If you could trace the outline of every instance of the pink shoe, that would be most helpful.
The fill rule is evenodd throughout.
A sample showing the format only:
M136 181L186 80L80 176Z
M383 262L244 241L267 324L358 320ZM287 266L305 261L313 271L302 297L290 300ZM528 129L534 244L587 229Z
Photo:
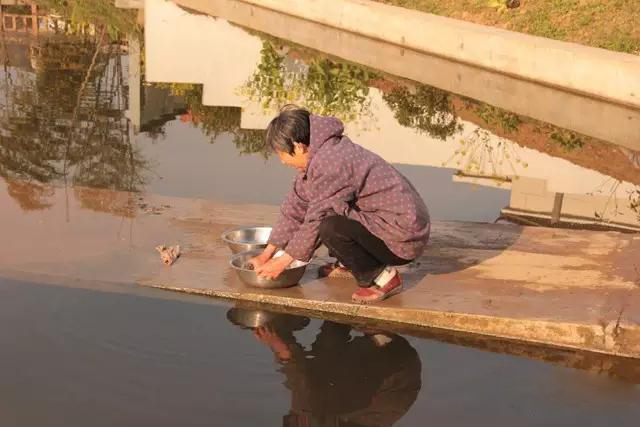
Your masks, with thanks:
M320 277L334 278L355 279L354 275L346 267L342 266L337 262L333 263L329 263L324 265L319 268L318 273Z
M403 287L402 280L400 273L396 272L395 276L385 285L381 287L379 286L373 285L367 288L361 288L352 294L352 301L361 304L368 304L384 300L402 291Z

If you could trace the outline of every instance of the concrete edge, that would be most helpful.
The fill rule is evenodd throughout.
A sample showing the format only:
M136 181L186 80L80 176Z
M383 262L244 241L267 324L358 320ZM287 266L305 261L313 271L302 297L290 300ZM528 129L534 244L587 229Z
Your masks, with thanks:
M535 320L494 317L464 313L445 312L417 309L390 309L383 306L369 306L331 301L316 301L265 294L190 288L147 283L139 283L140 286L238 301L246 301L322 313L328 313L346 316L358 320L371 320L466 333L535 344L633 358L640 358L640 351L637 347L640 330L639 325L623 325L617 324L593 325L547 320Z
M640 108L640 56L554 40L472 23L366 0L333 0L329 2L321 0L237 0L237 1L272 10L398 45L506 74ZM204 0L183 0L179 3L188 3L195 8L208 2Z

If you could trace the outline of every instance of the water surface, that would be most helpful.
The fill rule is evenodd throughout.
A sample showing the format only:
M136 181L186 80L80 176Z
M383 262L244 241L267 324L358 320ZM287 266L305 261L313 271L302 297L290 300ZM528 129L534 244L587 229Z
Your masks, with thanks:
M266 159L259 153L264 145L264 129L279 107L293 101L319 114L337 115L345 122L348 135L358 143L383 156L414 182L436 219L492 222L501 219L530 224L639 231L640 157L631 149L637 141L623 137L634 133L637 112L600 104L601 118L610 117L609 134L584 115L595 101L570 99L557 113L558 118L569 111L568 122L601 138L563 128L437 87L448 85L438 66L415 71L415 55L393 60L380 45L379 69L348 61L284 38L246 28L227 20L190 13L168 2L147 2L145 33L100 39L98 32L83 35L40 32L37 37L10 33L3 46L2 98L0 177L30 182L31 199L45 196L39 184L97 187L239 203L279 204L293 176L272 158ZM308 31L331 52L335 51L331 36L344 41L343 56L357 58L344 35L334 35L330 30L308 27ZM509 98L524 104L528 89L516 85ZM491 76L490 84L509 87L514 84L507 77ZM549 93L547 109L557 107L558 91ZM478 97L490 90L478 83ZM300 24L279 16L294 29ZM399 75L386 72L392 65Z
M612 376L603 362L600 372L581 370L424 339L311 318L282 315L270 321L271 329L292 352L288 362L278 361L270 347L251 331L229 321L231 307L203 298L191 298L144 289L131 294L123 288L106 291L58 287L3 280L0 284L0 362L3 373L0 385L0 424L15 426L111 426L116 425L205 426L306 426L412 426L430 423L437 425L538 425L634 426L640 413L640 387L637 375Z

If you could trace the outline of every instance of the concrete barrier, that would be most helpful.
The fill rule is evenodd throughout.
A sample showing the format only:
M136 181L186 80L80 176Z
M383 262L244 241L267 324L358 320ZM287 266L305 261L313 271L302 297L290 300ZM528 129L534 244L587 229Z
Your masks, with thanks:
M236 0L172 0L177 4L208 15L218 16L242 26L272 35L315 50L387 73L439 88L446 91L472 98L509 111L635 150L640 150L640 109L572 91L560 90L547 85L436 56L344 30ZM153 32L154 19L147 23L147 31ZM147 0L149 6L154 5L155 1ZM149 77L153 70L148 67ZM169 64L167 70L175 66Z
M615 52L513 32L364 0L238 0L247 3L399 45L405 47L491 70L636 107L640 107L640 56ZM207 0L189 0L192 5L206 7Z

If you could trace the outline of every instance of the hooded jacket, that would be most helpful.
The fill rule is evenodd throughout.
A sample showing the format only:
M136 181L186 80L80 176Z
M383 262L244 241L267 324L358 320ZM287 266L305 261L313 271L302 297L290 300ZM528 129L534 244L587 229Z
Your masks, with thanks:
M430 229L430 219L427 207L411 183L391 165L379 156L356 144L343 134L344 126L338 118L310 115L310 128L309 161L305 171L298 174L289 193L281 206L280 216L270 235L269 243L283 249L295 259L309 261L319 244L319 226L324 218L334 215L341 215L358 221L373 234L385 242L389 249L400 258L412 261L423 252L429 237Z

